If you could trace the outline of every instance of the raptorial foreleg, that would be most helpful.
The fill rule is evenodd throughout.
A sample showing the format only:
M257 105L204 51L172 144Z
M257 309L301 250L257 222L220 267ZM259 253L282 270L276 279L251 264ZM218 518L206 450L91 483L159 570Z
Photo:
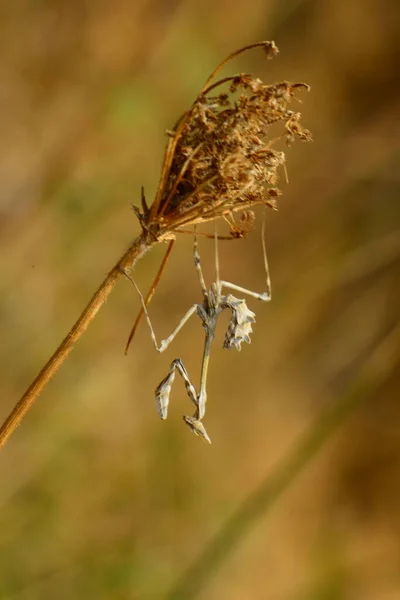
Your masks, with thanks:
M194 417L183 416L185 422L196 435L198 435L210 443L212 443L201 420L197 418L198 410L198 399L196 391L190 380L189 376L181 360L176 358L171 364L168 374L160 383L155 392L156 407L159 415L163 420L167 419L170 395L176 372L177 370L184 381L186 390L189 397L196 406L196 412Z

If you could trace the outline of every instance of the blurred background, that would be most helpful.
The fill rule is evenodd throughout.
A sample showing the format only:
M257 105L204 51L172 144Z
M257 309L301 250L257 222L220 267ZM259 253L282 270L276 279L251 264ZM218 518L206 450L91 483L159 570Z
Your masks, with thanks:
M208 447L186 429L180 416L192 410L179 377L173 387L169 419L162 423L156 414L153 393L174 358L180 356L197 386L204 334L199 319L192 319L165 354L157 355L144 322L127 357L124 345L140 305L131 284L121 281L70 357L2 451L0 461L0 599L19 600L89 598L118 600L167 597L187 568L205 551L230 515L273 473L319 416L346 396L378 347L399 328L400 206L399 202L400 8L397 0L211 0L58 0L37 2L4 0L0 7L0 330L0 416L3 420L72 325L109 269L140 231L129 204L138 203L142 184L150 201L156 190L167 130L190 104L212 68L235 48L264 39L275 40L281 54L268 63L260 50L240 56L226 72L252 72L267 82L285 80L309 82L312 93L302 95L303 124L314 132L313 144L296 143L288 151L289 185L282 176L279 212L267 212L267 242L274 298L270 305L248 301L257 316L251 343L239 353L221 349L228 315L222 318L211 359L206 426L214 444ZM385 377L365 387L360 405L268 513L248 525L231 553L228 547L220 567L190 596L210 599L333 600L392 600L400 598L400 348L385 364ZM150 311L159 339L166 337L192 303L200 300L189 235L180 237ZM262 292L265 282L258 229L246 239L219 244L222 278ZM158 247L139 264L134 276L144 291L150 283L166 247ZM200 250L208 284L214 280L214 245L204 238Z

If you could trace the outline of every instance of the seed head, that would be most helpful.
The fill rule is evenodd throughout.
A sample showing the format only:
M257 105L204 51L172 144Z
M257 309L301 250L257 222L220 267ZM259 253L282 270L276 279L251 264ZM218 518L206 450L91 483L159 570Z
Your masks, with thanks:
M285 152L274 147L275 143L282 137L288 146L297 138L308 142L311 138L311 133L300 125L300 113L287 108L299 89L309 90L309 86L304 83L292 83L285 81L268 85L250 74L241 74L214 81L218 72L232 57L259 45L270 59L279 52L274 42L261 42L236 51L218 66L208 79L189 110L182 115L172 131L167 132L169 137L159 186L156 197L150 209L142 201L143 213L137 211L143 227L156 233L174 232L185 226L230 216L234 213L263 204L275 209L277 200L281 193L278 187L279 173L285 162ZM282 132L271 138L271 126L282 125Z

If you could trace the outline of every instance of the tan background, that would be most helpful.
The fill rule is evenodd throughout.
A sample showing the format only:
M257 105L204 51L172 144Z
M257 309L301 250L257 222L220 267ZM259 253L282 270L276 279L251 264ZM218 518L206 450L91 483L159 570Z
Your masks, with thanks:
M159 422L152 393L174 357L180 356L197 383L204 335L199 320L193 319L165 355L157 355L143 324L128 357L123 356L124 344L139 305L132 286L122 281L83 339L0 455L0 599L162 599L244 500L274 470L321 413L343 397L375 348L399 325L399 173L400 20L398 0L185 1L3 0L0 7L0 416L4 418L76 318L103 277L139 230L129 204L138 201L141 184L153 198L165 141L164 132L190 103L213 66L233 49L260 39L274 39L282 53L268 64L257 50L236 60L232 70L254 72L265 80L304 80L313 87L302 106L304 124L314 132L314 144L295 144L288 154L289 185L285 185L279 213L268 213L268 247L273 287L272 304L248 303L258 313L252 344L239 353L222 350L223 325L213 348L206 423L214 445L205 446L182 425L181 414L191 409L180 381L175 382L168 422ZM387 374L332 439L265 517L248 524L233 552L224 554L220 569L206 577L198 597L210 599L333 600L393 600L400 597L400 351L386 365ZM188 306L200 298L192 261L190 237L181 238L150 311L160 338L168 334ZM220 244L222 277L262 291L264 278L257 232L244 241ZM163 254L159 247L139 265L135 277L145 290ZM208 283L214 278L212 244L204 240L201 249Z

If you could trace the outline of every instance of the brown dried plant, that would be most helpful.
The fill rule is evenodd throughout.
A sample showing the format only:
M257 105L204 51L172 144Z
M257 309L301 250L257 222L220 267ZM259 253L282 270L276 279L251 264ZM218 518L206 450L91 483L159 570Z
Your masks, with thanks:
M251 75L244 74L227 77L211 83L226 61L224 61L207 80L191 108L181 116L173 130L168 132L169 137L158 192L150 209L144 204L143 213L137 212L143 227L157 235L161 232L175 233L185 226L201 223L262 204L275 208L276 198L281 194L277 187L279 167L285 164L285 153L272 148L275 140L268 138L271 126L282 121L284 125L283 137L288 145L297 137L303 140L310 140L310 132L300 126L300 113L289 110L287 106L299 88L309 89L306 84L284 82L268 85ZM277 54L278 50L274 42L262 42L244 48L230 56L227 60L249 48L261 45L269 59ZM215 95L216 90L225 84L229 84L228 90Z
M240 49L228 56L210 75L189 110L180 117L172 130L167 132L168 140L162 167L160 181L154 201L149 208L142 190L141 208L133 207L141 225L142 232L118 261L96 292L76 323L12 411L0 429L0 448L5 443L55 372L68 356L74 345L84 332L120 278L130 270L145 253L157 243L170 241L166 256L145 301L147 305L153 294L172 249L177 233L192 233L187 227L222 218L230 225L229 239L244 237L251 228L254 218L252 209L258 205L266 205L274 209L281 192L277 186L281 167L285 166L285 153L273 147L282 137L288 146L297 138L307 141L311 139L311 133L300 125L300 113L289 109L288 105L300 89L310 89L305 83L292 83L285 81L273 84L265 84L253 75L243 74L215 79L227 62L246 51L260 46L270 59L279 52L274 42L260 42ZM271 127L280 124L283 130L278 136L271 138ZM131 333L127 349L143 312L142 308ZM243 213L240 222L234 220L237 212Z

